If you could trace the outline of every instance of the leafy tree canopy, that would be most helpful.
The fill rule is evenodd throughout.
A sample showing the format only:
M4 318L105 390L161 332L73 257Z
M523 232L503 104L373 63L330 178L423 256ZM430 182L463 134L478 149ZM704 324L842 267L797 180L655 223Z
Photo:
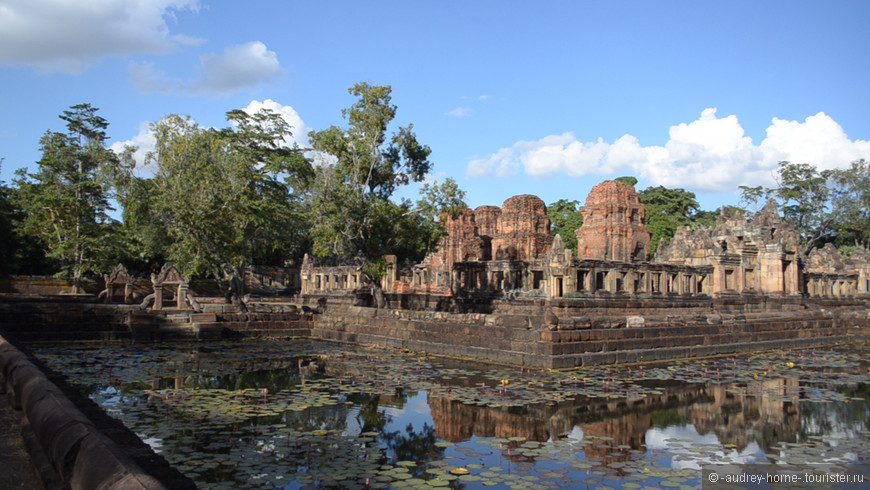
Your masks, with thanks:
M652 233L651 242L651 253L653 257L662 238L667 242L673 237L677 229L682 226L695 226L700 225L699 218L710 219L700 209L694 193L681 189L671 189L660 186L646 188L639 192L639 196L646 209L646 225Z
M112 230L107 212L112 209L108 202L112 195L111 176L117 173L120 162L114 152L105 147L108 122L97 114L98 109L88 104L78 104L58 116L66 122L67 133L47 131L40 141L41 156L36 173L31 174L22 169L16 172L17 200L26 217L19 223L22 233L35 237L45 248L47 257L58 261L62 268L62 274L69 275L74 279L73 291L78 293L83 275L92 271L105 271L111 267L109 255Z
M834 199L840 211L832 226L835 236L835 243L839 248L854 247L870 248L870 164L862 159L851 163L849 168L834 170L831 177Z
M579 202L575 200L571 201L565 199L561 199L547 206L547 214L551 222L551 229L554 234L560 235L566 247L574 251L576 255L577 249L577 241L575 230L579 229L583 223L583 217L579 209Z
M320 154L321 164L317 166L313 182L309 189L310 208L313 214L312 223L313 253L319 257L347 258L359 255L374 261L386 253L396 253L385 245L396 238L381 235L385 230L384 221L395 218L397 209L403 206L388 202L396 189L411 182L421 182L432 166L428 159L432 150L418 142L411 125L399 128L388 137L387 131L396 114L396 106L391 103L391 87L358 83L349 89L349 93L357 98L356 103L341 112L349 125L345 128L334 126L322 131L313 131L309 133L313 148Z
M266 256L292 255L284 246L301 243L306 226L298 201L292 193L292 185L301 185L314 174L298 148L287 148L281 143L290 138L290 130L279 114L264 109L253 116L237 110L227 114L232 127L218 130L203 128L188 118L172 114L151 127L157 143L147 159L158 169L152 183L133 179L125 194L125 218L145 228L139 237L139 243L147 253L158 253L168 245L164 253L168 258L177 262L187 274L209 274L218 282L227 297L240 305L245 267ZM168 243L161 238L161 230L169 239Z
M780 162L777 174L777 187L771 188L760 186L740 186L741 204L751 214L758 211L766 200L773 199L784 217L793 221L800 242L800 253L805 256L815 247L830 241L840 247L852 245L867 246L870 242L870 225L868 218L867 205L870 201L870 172L866 161L858 160L845 169L819 170L812 164L802 163Z

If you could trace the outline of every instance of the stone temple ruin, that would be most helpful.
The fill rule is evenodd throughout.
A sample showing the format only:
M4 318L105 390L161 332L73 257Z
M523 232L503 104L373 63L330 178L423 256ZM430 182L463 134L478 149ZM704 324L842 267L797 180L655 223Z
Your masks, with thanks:
M805 296L814 297L846 297L870 294L870 255L860 251L846 260L831 245L814 251L804 260L799 256L797 238L792 224L781 217L771 202L750 221L739 213L724 213L713 228L679 229L669 243L660 243L655 257L650 259L650 232L644 224L645 210L632 186L608 180L594 187L581 210L585 224L577 230L578 256L564 246L560 236L552 237L544 201L533 195L521 195L507 199L502 207L486 206L464 210L455 218L445 218L445 233L436 250L404 273L397 270L394 257L388 257L391 266L381 285L387 293L441 295L447 297L523 297L549 299L607 296L706 296L751 295L773 297ZM309 259L302 267L302 294L348 294L364 283L358 267L315 267Z
M417 264L401 268L394 256L386 255L387 269L378 288L371 285L361 263L323 265L306 256L299 268L247 272L250 295L245 301L247 311L239 311L208 285L189 282L169 264L148 284L136 283L120 268L106 279L106 301L117 304L123 286L125 304L42 306L54 315L64 314L65 321L43 321L52 315L34 316L26 301L3 305L2 328L32 340L67 338L130 338L134 340L238 338L263 336L319 339L391 347L518 366L558 369L600 364L643 362L759 350L828 345L862 339L870 325L870 253L858 250L846 258L830 245L801 257L794 227L770 204L750 220L740 214L725 212L714 226L679 229L669 243L660 243L655 257L650 257L651 235L644 223L646 211L633 187L610 180L594 187L581 210L585 223L577 232L579 255L567 248L561 237L553 235L543 200L531 195L512 196L501 207L483 206L444 220L445 232L435 250ZM149 292L154 305L147 309L133 297ZM66 332L64 325L82 326L74 332Z

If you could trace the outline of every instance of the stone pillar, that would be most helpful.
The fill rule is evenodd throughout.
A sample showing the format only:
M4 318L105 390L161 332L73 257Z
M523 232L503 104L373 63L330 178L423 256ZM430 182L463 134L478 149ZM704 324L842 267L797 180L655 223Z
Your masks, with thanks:
M163 305L163 284L153 284L154 294L154 301L152 309L154 310L158 310L162 309Z
M785 283L784 285L785 272L783 266L783 254L778 252L771 251L766 253L759 253L760 270L759 285L762 292L769 295L785 294Z
M628 271L623 278L623 287L626 292L630 294L635 294L635 286L636 274L632 271Z
M725 270L721 262L714 265L712 281L712 291L713 293L725 291L726 287L726 283Z
M563 281L563 294L566 295L577 292L576 270L572 269L568 269L568 274L564 276Z
M177 309L187 309L187 297L189 285L184 283L178 285L177 302Z
M387 270L384 279L386 282L385 286L382 282L384 292L391 292L394 284L398 277L398 258L394 255L385 255L384 258L387 263Z

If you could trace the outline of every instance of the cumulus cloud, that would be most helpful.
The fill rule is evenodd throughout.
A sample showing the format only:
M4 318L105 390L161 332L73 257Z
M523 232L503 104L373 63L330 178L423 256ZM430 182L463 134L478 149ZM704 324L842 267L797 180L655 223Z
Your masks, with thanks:
M206 54L201 56L198 76L187 82L176 79L171 79L163 72L156 68L154 62L130 62L128 66L128 78L138 92L145 94L154 93L184 93L196 95L220 96L256 88L262 84L270 83L283 77L284 73L274 51L270 51L262 42L256 41L227 47L222 54Z
M304 148L309 147L308 133L310 129L306 125L294 108L288 105L283 105L270 99L261 102L256 100L251 101L248 106L242 109L247 113L252 115L263 109L270 110L280 115L291 128L292 136L283 143L289 147L298 146Z
M111 145L109 149L120 155L128 146L136 148L133 154L135 165L134 174L140 177L151 177L155 174L156 168L146 164L146 157L148 153L154 151L156 144L156 140L150 126L151 122L142 122L139 126L139 133L129 140L116 142Z
M456 107L445 114L456 117L466 117L470 116L473 112L473 110L469 108L465 107Z
M127 146L136 147L133 155L136 165L134 172L138 177L152 177L157 169L150 165L146 165L146 157L148 153L154 151L157 142L151 129L151 122L146 121L139 124L139 133L128 140L113 143L109 148L120 155ZM308 146L307 134L309 129L299 115L291 106L281 104L270 99L263 101L252 100L243 110L249 114L254 114L262 109L267 109L279 114L291 126L292 136L283 142L289 147L297 145L304 148Z
M198 71L200 76L190 83L188 87L193 93L203 93L217 95L222 95L256 87L262 83L268 83L281 78L283 74L275 52L268 50L265 44L258 41L227 47L222 54L207 54L200 57L201 65Z
M636 137L627 134L610 144L600 139L594 142L580 142L573 133L547 136L537 141L521 141L508 148L503 148L486 158L475 159L469 162L466 173L473 177L493 176L506 177L515 175L522 171L536 178L545 178L557 173L572 177L630 172L654 185L690 188L708 192L734 191L739 185L760 183L770 185L779 161L805 162L812 163L823 169L841 167L860 158L870 158L870 141L850 140L841 127L832 118L821 112L801 122L774 118L765 138L758 146L745 133L736 116L716 117L716 108L704 110L697 120L672 126L669 132L669 139L664 146L641 146Z
M56 0L5 0L0 9L0 64L30 66L41 72L63 72L76 74L107 56L123 56L131 54L164 54L185 46L201 44L202 40L171 32L167 22L178 10L198 10L198 0L142 0L134 2L123 0L78 0L73 2Z

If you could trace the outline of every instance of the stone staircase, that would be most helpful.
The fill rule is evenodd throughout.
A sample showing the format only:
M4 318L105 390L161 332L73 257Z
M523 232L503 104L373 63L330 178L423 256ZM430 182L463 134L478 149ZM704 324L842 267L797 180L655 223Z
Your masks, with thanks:
M218 340L222 338L223 327L217 320L217 315L213 313L197 313L181 310L162 310L158 311L148 310L147 311L129 312L126 323L133 341L184 340Z

